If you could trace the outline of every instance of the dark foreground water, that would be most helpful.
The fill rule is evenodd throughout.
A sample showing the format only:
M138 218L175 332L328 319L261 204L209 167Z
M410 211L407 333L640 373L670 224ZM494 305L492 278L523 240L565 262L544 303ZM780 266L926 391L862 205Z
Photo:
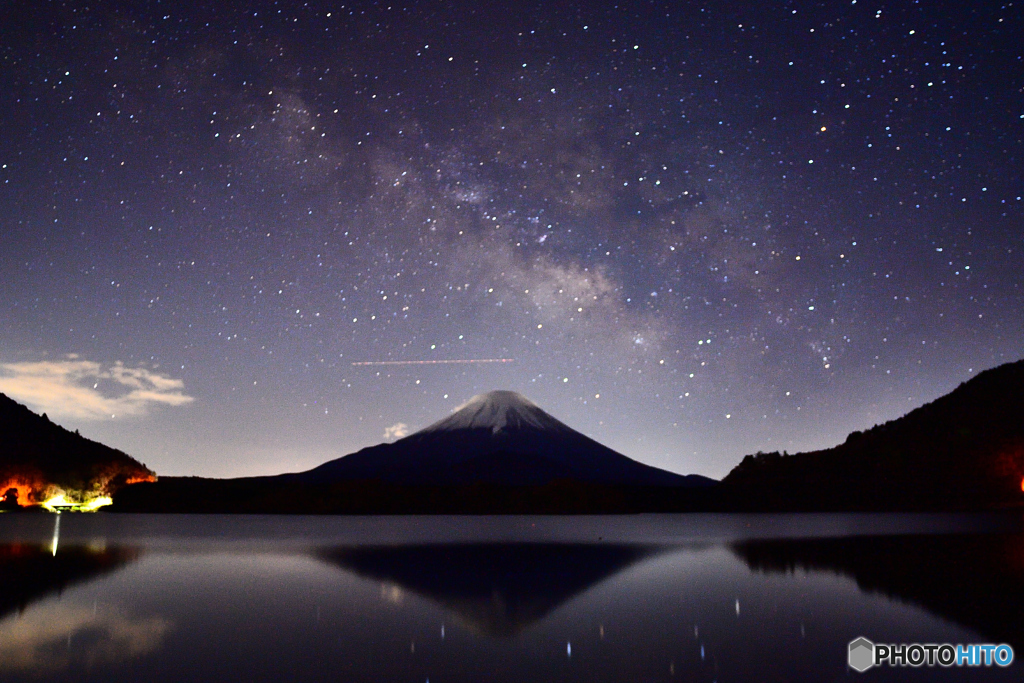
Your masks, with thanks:
M648 515L621 517L298 517L101 515L0 514L0 680L71 681L590 681L1024 680L1024 535L1020 517L905 515ZM860 635L879 643L1010 643L1019 659L1007 669L875 668L861 675L847 668L847 643Z

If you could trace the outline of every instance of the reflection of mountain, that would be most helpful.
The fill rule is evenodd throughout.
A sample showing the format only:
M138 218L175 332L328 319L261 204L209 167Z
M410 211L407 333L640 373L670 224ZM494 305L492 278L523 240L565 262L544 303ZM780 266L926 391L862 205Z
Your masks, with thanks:
M61 592L68 586L89 580L117 570L136 560L140 551L126 548L101 549L79 546L62 546L54 556L49 546L20 543L6 543L0 546L0 618L15 610L22 611L31 603L41 599L52 593Z
M733 551L754 571L788 573L797 568L813 571L833 571L852 577L862 589L919 605L938 616L952 620L981 634L992 641L1009 643L1019 651L1024 644L1024 534L982 534L978 535L934 535L742 541L732 546Z
M487 544L482 543L383 547L344 547L319 552L318 558L364 577L389 583L432 600L452 612L460 622L473 632L494 637L515 635L541 620L552 611L575 596L640 560L656 553L658 549L652 546L539 543Z

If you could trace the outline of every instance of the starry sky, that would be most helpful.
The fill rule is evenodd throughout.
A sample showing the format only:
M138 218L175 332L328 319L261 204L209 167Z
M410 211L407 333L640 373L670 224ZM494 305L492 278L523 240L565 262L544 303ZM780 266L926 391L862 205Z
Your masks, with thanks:
M747 452L824 448L946 393L979 371L1024 356L1024 55L1021 7L997 2L392 2L14 2L0 9L0 390L69 428L123 450L165 475L241 476L299 470L428 425L479 392L500 388L520 391L567 424L640 461L678 472L723 477Z

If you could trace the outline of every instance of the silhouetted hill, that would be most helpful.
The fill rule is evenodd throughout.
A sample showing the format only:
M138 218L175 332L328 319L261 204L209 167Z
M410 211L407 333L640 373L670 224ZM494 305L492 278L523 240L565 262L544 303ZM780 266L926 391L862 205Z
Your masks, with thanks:
M64 493L68 499L77 501L111 494L117 487L131 482L153 480L154 473L125 453L88 439L51 422L44 413L41 417L0 392L0 499L7 497L7 503L11 503L10 489L17 489L17 501L21 506L39 503L53 495Z
M663 486L690 486L707 484L713 480L698 476L687 477L636 462L579 433L552 417L520 394L509 391L493 391L473 398L452 415L394 443L374 446L329 462L307 472L291 476L309 483L330 483L349 480L375 480L406 485L457 485L488 483L509 486L540 485L560 480L622 485Z
M756 510L964 510L1021 507L1024 503L1024 360L985 371L948 394L901 417L868 430L850 434L845 443L826 450L790 455L763 453L747 457L723 479L724 504L733 509Z
M490 513L596 513L691 510L705 507L714 480L696 475L683 476L636 462L569 428L514 391L499 391L477 396L447 418L394 443L377 445L326 463L307 472L242 479L165 478L158 482L127 487L115 499L114 509L126 511L169 512L242 512L379 514Z

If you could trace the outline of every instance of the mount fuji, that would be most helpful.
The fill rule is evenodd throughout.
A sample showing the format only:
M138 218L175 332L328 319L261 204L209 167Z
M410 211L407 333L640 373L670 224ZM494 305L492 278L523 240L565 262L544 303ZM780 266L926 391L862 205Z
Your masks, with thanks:
M482 483L516 486L542 485L558 480L603 484L672 487L706 485L714 481L698 475L683 476L637 462L579 433L550 415L524 396L512 391L492 391L472 398L451 415L393 443L374 446L326 463L310 471L289 476L307 483L331 483L348 480L372 480L405 485L461 485Z
M304 472L235 479L212 479L192 477L163 477L157 482L128 486L114 498L114 511L163 512L382 514L546 514L675 511L703 509L712 503L717 481L698 475L681 475L639 463L570 428L521 395L511 391L493 391L472 398L451 415L395 442L368 447Z

